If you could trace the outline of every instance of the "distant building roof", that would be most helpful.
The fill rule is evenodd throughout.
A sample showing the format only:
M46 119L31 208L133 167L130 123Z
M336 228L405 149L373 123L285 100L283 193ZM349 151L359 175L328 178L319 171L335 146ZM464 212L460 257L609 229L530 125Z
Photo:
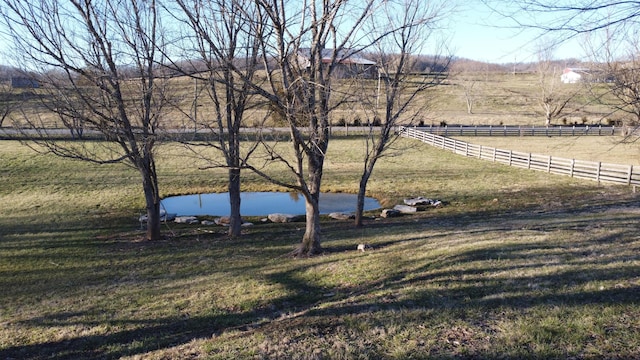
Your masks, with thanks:
M39 82L36 79L28 77L22 76L15 76L11 78L11 84L12 88L39 88L40 86Z
M336 60L341 64L373 65L375 65L376 61L372 61L363 57L359 51L350 49L342 49L337 52L336 56ZM322 49L322 63L328 63L332 61L334 54L334 49ZM298 54L306 58L310 58L311 48L302 48L298 50Z
M591 72L591 70L587 68L576 68L568 67L563 70L563 73L568 73L572 72L577 73L587 73Z

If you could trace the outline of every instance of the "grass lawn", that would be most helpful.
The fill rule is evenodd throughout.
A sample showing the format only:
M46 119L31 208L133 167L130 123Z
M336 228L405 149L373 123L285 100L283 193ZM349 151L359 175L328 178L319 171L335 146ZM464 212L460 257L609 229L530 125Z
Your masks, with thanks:
M324 255L308 259L293 259L286 256L302 238L303 223L269 224L252 219L257 225L245 228L240 240L229 240L223 227L165 224L165 240L145 243L137 219L144 205L138 176L131 168L119 165L99 166L36 154L15 142L0 143L0 359L148 358L153 359L403 359L504 358L547 359L640 358L640 275L639 198L626 186L603 185L466 158L404 139L401 150L382 161L371 179L370 194L389 206L416 195L445 200L447 206L393 219L370 218L363 228L354 228L351 223L326 219L322 223ZM163 195L224 190L225 174L219 170L197 170L184 149L166 144L158 165ZM362 142L355 138L332 141L323 183L326 191L356 192ZM271 190L275 188L247 174L244 190ZM374 247L366 252L355 251L360 242Z
M550 155L554 157L591 161L597 161L625 165L640 165L640 148L637 143L636 139L626 141L620 136L580 136L542 137L538 136L504 137L494 136L496 137L455 137L458 139L472 144L489 146L494 148L546 155Z

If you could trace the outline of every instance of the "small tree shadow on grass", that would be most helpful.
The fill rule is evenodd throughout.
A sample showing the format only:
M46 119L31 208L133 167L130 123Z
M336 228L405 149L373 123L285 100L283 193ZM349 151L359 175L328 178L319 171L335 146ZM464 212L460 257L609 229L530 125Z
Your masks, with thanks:
M286 289L285 295L270 297L266 303L247 310L231 310L209 315L205 312L192 316L167 316L151 319L127 319L126 314L106 321L100 315L100 304L86 311L58 311L3 325L48 329L58 327L109 327L105 334L73 335L68 338L0 348L0 358L41 359L113 358L139 355L183 345L193 341L238 331L238 336L250 336L253 331L261 331L274 337L291 332L330 341L332 331L349 326L349 321L381 323L373 327L418 327L435 317L432 326L451 325L449 329L440 329L439 337L464 337L465 329L459 323L481 321L482 336L491 336L497 331L489 321L504 312L526 313L536 308L571 308L595 305L599 307L637 306L640 290L637 245L637 216L622 215L608 209L578 208L558 213L523 212L506 214L480 212L464 216L429 214L370 223L364 230L353 229L350 223L326 222L324 229L327 239L325 255L307 260L282 260L284 264L229 260L242 256L250 258L275 257L286 253L287 246L295 246L299 224L257 226L237 241L230 241L220 234L179 235L170 240L156 243L132 243L116 237L85 243L77 239L62 241L55 239L41 240L52 248L81 246L78 256L95 254L97 263L107 257L145 269L164 266L157 261L171 261L175 267L214 257L215 263L173 276L172 280L206 276L220 272L233 276L251 276ZM466 354L457 354L451 343L424 352L436 358L500 358L487 343ZM365 267L370 261L383 263L385 271L376 277L347 276L328 281L332 268L348 269L349 264ZM99 272L118 274L118 267L104 265L101 269L70 267L59 273L70 278L80 271L78 288L101 280ZM376 237L373 250L362 254L355 247L360 240L388 231L390 238ZM371 358L388 354L381 346L366 342L360 353ZM151 273L139 286L153 286L161 274ZM47 289L64 289L66 282L54 282ZM356 323L350 331L356 336L365 334ZM56 260L63 266L77 260L71 257ZM470 246L456 248L465 236ZM429 251L451 245L452 251ZM509 242L497 241L509 232ZM33 276L46 278L47 269ZM399 323L384 324L390 317ZM313 333L307 332L306 327L318 328ZM27 292L15 296L30 296Z

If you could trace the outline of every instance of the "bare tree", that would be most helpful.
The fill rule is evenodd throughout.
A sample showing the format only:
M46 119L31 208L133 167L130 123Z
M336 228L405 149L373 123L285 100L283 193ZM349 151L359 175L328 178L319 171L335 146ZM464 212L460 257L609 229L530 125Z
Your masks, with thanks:
M10 83L7 81L0 81L0 127L2 127L5 121L16 107L18 103L18 98L19 94L15 93L11 87Z
M519 0L506 4L502 1L492 0L482 0L497 12L511 18L519 27L541 29L544 33L553 32L558 36L553 44L557 44L567 39L582 34L587 34L607 28L614 28L618 31L624 31L637 26L637 19L640 14L640 3L636 1L604 1L582 0Z
M157 76L157 66L161 61L162 34L155 0L142 1L132 0L98 1L69 0L63 3L56 0L23 1L19 0L3 0L0 19L11 32L15 51L24 66L41 74L42 105L59 120L76 130L97 131L107 140L102 150L95 145L80 141L70 142L58 142L50 139L45 114L25 116L19 125L33 128L39 135L31 138L56 155L102 164L124 162L135 168L140 174L146 203L147 223L146 239L153 240L160 239L160 196L154 154L162 121L163 107L166 103L165 81Z
M592 83L590 87L592 95L601 103L612 109L612 113L623 114L623 118L627 118L623 125L637 128L640 124L640 60L639 56L640 46L637 36L620 38L615 33L605 29L603 37L595 41L589 41L589 46L593 63L597 66L594 70Z
M603 69L590 69L601 72L592 76L591 82L609 81L612 85L610 94L617 100L616 104L610 103L617 110L634 113L632 102L633 85L627 85L634 83L633 64L637 53L632 53L630 57L628 51L637 51L636 45L626 46L629 39L636 40L640 30L638 19L640 15L640 1L619 1L601 2L589 0L560 0L556 1L546 0L519 0L504 6L502 1L482 0L496 11L514 20L517 26L527 29L537 29L555 39L550 46L554 46L577 36L587 40L587 47L595 62L607 64ZM600 94L595 94L600 101L608 102L607 97ZM599 43L592 40L603 34ZM625 80L615 81L616 77Z
M478 97L478 93L480 82L470 74L462 74L458 76L458 82L459 86L463 88L463 96L466 104L467 114L473 114L474 106Z
M616 101L608 103L616 110L631 116L630 125L636 127L640 125L640 60L634 52L625 60L607 63L607 73L610 74L609 92Z
M418 56L431 41L436 53L442 53L441 42L436 38L438 23L450 12L446 2L431 2L427 3L417 0L405 0L398 2L384 2L377 12L385 15L370 17L368 31L377 60L382 102L374 104L365 98L360 98L360 103L364 106L364 110L380 121L369 122L370 127L365 139L364 167L360 178L355 219L355 226L362 226L364 203L368 181L373 173L377 161L387 154L398 137L395 131L399 124L409 126L420 121L429 104L428 98L417 97L426 90L436 86L446 79L446 72L430 72L424 75L411 73ZM447 69L451 60L450 56L434 56L430 68L435 69Z
M576 97L579 93L580 88L574 84L562 84L560 80L560 71L558 71L556 64L554 64L552 56L553 52L552 48L541 46L538 53L538 61L536 70L538 77L538 85L539 93L537 101L545 119L545 126L550 126L554 120L566 114L569 105Z
M252 170L276 183L302 194L306 204L306 226L302 241L294 252L293 256L309 256L322 252L319 203L324 164L330 138L330 114L339 102L333 91L334 78L339 72L346 59L357 54L353 49L364 19L370 15L375 0L357 2L308 0L296 4L283 0L255 0L260 11L254 20L264 25L267 31L261 39L260 49L264 64L269 64L266 74L268 85L255 87L270 104L270 108L276 117L283 120L289 128L290 143L294 158L288 158L275 147L265 141L264 145L270 158L285 165L295 180L290 182L275 178L262 171L260 166L251 166Z
M234 237L240 236L242 221L240 210L241 200L241 169L247 161L246 157L255 149L255 144L241 153L241 128L247 108L257 82L256 77L259 61L258 53L259 45L258 39L262 38L262 24L255 21L256 12L254 2L247 0L178 0L179 11L175 18L189 32L181 38L194 40L182 42L190 47L185 49L186 53L191 55L190 60L202 65L202 71L189 64L185 70L185 62L172 64L175 70L194 79L196 89L200 82L206 87L204 92L210 116L197 116L198 105L194 103L194 113L188 117L195 123L195 127L204 129L213 137L204 144L215 147L223 155L224 161L209 157L205 159L214 167L224 167L228 169L228 189L230 201L230 217L229 236ZM199 92L195 90L197 102Z

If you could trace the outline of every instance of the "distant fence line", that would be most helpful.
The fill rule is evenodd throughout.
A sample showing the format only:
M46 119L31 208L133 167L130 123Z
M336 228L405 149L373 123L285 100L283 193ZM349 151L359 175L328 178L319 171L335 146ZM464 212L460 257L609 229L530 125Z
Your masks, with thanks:
M546 172L602 182L608 182L631 185L640 185L640 173L634 171L634 165L622 165L562 158L529 153L498 149L486 146L477 145L427 132L422 128L414 128L402 127L399 132L402 137L419 140L432 146L453 152L457 154L504 164L511 166Z
M106 140L106 136L103 132L91 129L47 128L40 129L30 128L22 128L0 127L0 140L45 140L49 141L62 140ZM176 128L169 129L157 130L155 135L164 140L175 141L188 139L194 141L205 141L217 136L228 133L228 129L224 129L220 132L210 129ZM377 131L379 127L372 127L366 126L332 126L330 129L332 135L341 136L360 135ZM291 129L284 127L265 127L261 128L245 127L240 129L241 133L245 134L288 135ZM302 133L306 131L306 128L301 128Z
M414 127L414 129L441 136L529 136L599 136L628 135L632 129L626 127L604 126L551 126L547 127L523 126L436 126L430 126ZM90 129L84 129L79 134L77 129L57 128L45 129L15 128L5 127L0 129L0 140L9 139L34 139L38 138L52 140L105 140L105 135L99 131ZM189 136L199 139L206 139L207 136L216 135L211 129L173 128L174 129L158 130L158 135L165 139L176 139ZM334 125L329 128L332 135L341 136L359 135L377 131L379 126ZM254 128L249 127L240 129L244 133L250 134L260 132L269 134L290 132L288 128Z
M416 129L433 134L445 136L586 136L602 136L623 135L630 130L624 127L606 126L599 125L595 126L591 126L587 125L583 126L542 126L538 127L534 126L470 126L466 125L454 126L436 126L432 125L428 126L417 127Z

